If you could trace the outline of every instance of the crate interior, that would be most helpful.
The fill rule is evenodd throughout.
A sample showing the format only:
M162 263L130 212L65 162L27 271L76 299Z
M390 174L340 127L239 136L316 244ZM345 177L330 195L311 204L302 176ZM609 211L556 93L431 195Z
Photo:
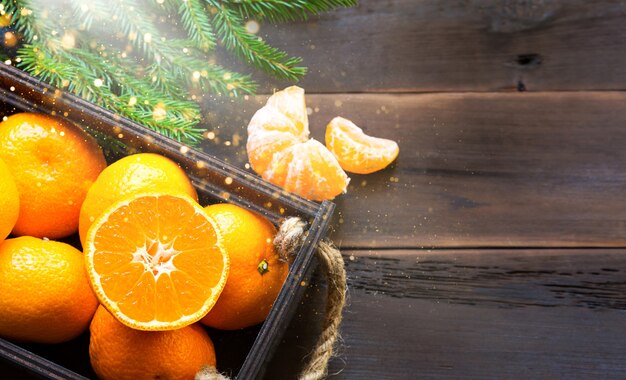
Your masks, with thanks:
M237 331L222 331L206 328L215 345L218 369L230 376L246 377L259 375L287 324L285 320L290 318L303 291L300 282L311 275L313 246L325 233L334 204L327 202L320 204L296 197L266 183L250 173L230 166L207 154L186 147L126 120L122 120L105 110L51 88L13 68L0 65L0 118L19 112L29 111L56 115L86 128L101 142L122 141L125 148L105 150L109 164L124 155L140 152L151 152L163 154L177 162L185 169L197 189L201 206L221 202L231 202L263 214L276 224L285 216L298 216L307 222L309 227L307 240L291 266L290 274L265 324ZM23 348L69 370L90 378L96 377L90 366L88 350L89 337L87 332L67 343L53 345L33 344L18 344ZM25 363L5 353L0 358L14 368L16 376L31 365L37 366L38 359L35 355L31 360L35 363ZM81 249L79 240L76 235L63 240Z

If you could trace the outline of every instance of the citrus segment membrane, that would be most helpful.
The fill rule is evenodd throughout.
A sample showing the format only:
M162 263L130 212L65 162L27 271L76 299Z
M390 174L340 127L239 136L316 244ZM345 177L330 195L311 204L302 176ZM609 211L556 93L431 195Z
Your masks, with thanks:
M117 202L95 221L87 234L85 252L88 273L95 291L102 304L116 317L127 326L142 330L167 330L177 328L193 323L206 314L215 303L225 284L229 268L229 258L220 245L218 232L213 221L192 198L185 195L153 194L143 194Z
M387 139L373 137L365 134L364 131L349 120L341 117L335 117L327 126L325 138L327 147L335 156L343 169L349 172L361 174L367 174L384 169L395 160L399 153L399 148L397 142Z
M308 118L303 88L292 86L275 93L268 99L266 104L254 114L247 128L248 134L247 149L250 165L263 179L308 199L319 201L331 199L347 190L348 179L340 165L324 145L309 138Z
M308 138L309 129L305 98L305 90L297 86L291 86L275 93L267 100L267 105L274 108L294 122L299 131L306 132Z
M349 179L335 158L318 140L311 139L306 142L292 146L274 155L268 169L261 174L263 178L282 187L287 190L298 194L308 199L317 200L331 199L346 191Z

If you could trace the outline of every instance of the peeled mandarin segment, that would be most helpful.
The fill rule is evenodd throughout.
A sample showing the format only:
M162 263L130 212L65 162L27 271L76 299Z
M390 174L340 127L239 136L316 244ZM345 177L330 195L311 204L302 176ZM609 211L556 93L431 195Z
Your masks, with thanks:
M282 91L277 92L268 99L267 104L254 114L247 128L248 133L247 148L249 161L252 167L258 174L265 171L274 154L283 150L299 142L306 142L309 136L308 121L304 99L304 92L301 88L293 86Z
M130 327L141 330L169 330L182 327L197 321L211 309L224 287L229 268L229 258L220 245L220 238L213 221L194 200L185 195L143 194L118 202L105 211L92 225L86 237L85 254L87 269L92 285L101 303L120 321Z
M248 158L253 169L258 173L266 171L273 157L275 152L280 152L300 142L296 137L286 132L269 130L260 132L249 135L247 144Z
M397 143L391 140L369 136L364 133L362 129L358 127L349 120L340 117L336 117L328 124L326 132L326 145L335 156L343 169L349 172L361 174L367 174L384 169L395 160L399 153L399 148Z
M247 130L249 135L253 134L257 132L270 131L284 132L292 135L298 138L302 141L306 141L309 134L309 130L279 111L279 110L270 105L266 105L257 111L253 116L248 125Z
M261 174L263 178L287 190L309 199L319 201L332 199L336 196L346 191L349 179L335 158L325 146L312 138L305 143L297 144L275 155L268 169Z
M273 107L295 123L299 130L306 131L308 138L308 131L309 131L304 89L297 86L291 86L275 93L268 99L266 105Z
M248 125L248 134L247 149L249 161L253 169L266 180L285 189L308 199L319 201L331 199L345 191L349 180L337 160L325 146L318 142L309 138L308 119L303 88L292 86L272 94L264 107L257 111Z

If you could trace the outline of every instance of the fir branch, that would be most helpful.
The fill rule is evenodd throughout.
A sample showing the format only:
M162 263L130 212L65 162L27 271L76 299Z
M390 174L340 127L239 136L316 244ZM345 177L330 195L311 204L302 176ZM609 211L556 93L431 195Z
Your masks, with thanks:
M181 17L181 21L191 40L197 44L197 47L206 52L213 48L215 45L215 36L208 14L207 10L203 4L202 0L182 0L180 4L178 11Z
M237 12L221 4L216 0L206 0L213 4L216 8L216 13L214 16L215 27L220 37L227 49L233 51L241 57L247 62L279 78L296 81L306 74L307 69L305 67L295 66L302 62L302 59L298 57L288 57L287 53L270 46L258 37L247 32L244 26L243 20Z
M11 15L12 27L24 36L25 44L18 51L18 66L52 85L69 91L168 136L190 144L200 141L202 129L196 128L201 118L200 106L191 100L188 90L193 90L193 99L208 92L236 96L256 91L256 84L248 74L237 73L215 64L205 55L216 47L216 40L246 62L279 78L296 81L306 73L306 68L298 66L303 60L271 46L260 38L246 31L245 22L251 18L279 21L301 18L339 7L355 5L356 0L93 0L86 2L79 0L1 0L5 12ZM163 31L164 20L168 20L168 25L180 25L182 29L174 27L172 31ZM142 5L149 5L150 12L146 13ZM122 34L110 34L111 30L118 31ZM112 51L118 47L125 52ZM177 39L172 39L170 34L177 35Z
M82 26L85 30L90 29L93 23L96 18L102 18L103 14L101 9L95 8L99 3L86 4L79 2L72 2L70 6L72 10L73 16L76 20L80 20Z
M150 79L156 89L163 93L173 97L178 97L185 93L184 87L184 83L180 82L179 78L173 75L170 67L166 67L165 65L154 62L149 65L146 69L146 77Z
M107 0L106 2L109 6L114 16L110 18L117 23L124 35L129 36L130 42L134 44L142 52L150 59L159 63L164 54L161 50L161 44L162 38L161 34L150 19L138 13L135 7L135 1L123 0ZM94 0L97 2L102 0Z
M223 0L222 3L236 8L242 16L246 18L267 19L277 22L292 21L300 19L306 20L309 14L318 15L322 13L330 11L340 7L351 7L356 5L357 0Z
M256 92L256 85L251 79L249 75L244 75L227 70L216 64L210 64L191 51L189 55L180 55L176 57L172 57L173 68L173 72L177 79L186 83L187 86L205 91L210 91L225 94L231 93L234 97L245 93L250 94Z
M29 71L35 75L59 88L66 88L71 92L87 100L110 109L131 120L139 122L164 135L192 145L200 141L203 130L196 128L201 116L198 103L164 97L155 97L151 86L144 81L134 78L124 71L108 72L109 66L102 57L81 49L71 49L54 53L45 44L25 45L20 51L22 59L20 67ZM124 85L120 87L120 96L112 90L112 74Z
M17 51L21 61L19 67L55 87L64 88L68 86L70 82L65 78L72 78L76 73L74 67L60 64L51 52L43 44L26 44Z
M43 5L40 0L10 0L2 3L5 5L5 12L11 15L11 23L14 28L23 35L28 41L45 40L46 37L56 34L54 25L48 17L39 17L35 11Z
M117 111L122 115L132 120L140 122L164 135L186 143L194 143L200 141L202 130L193 127L200 121L200 111L197 103L168 96L155 96L154 89L148 81L133 77L128 71L122 70L120 65L112 65L116 71L110 72L111 65L101 56L79 49L72 49L69 53L82 59L79 66L84 68L82 75L88 78L87 84L92 87L90 80L102 79L103 83L99 88L105 87L107 97L98 101ZM109 90L113 82L110 77L115 77L119 84L119 95ZM132 68L133 64L127 60L113 56L110 59L119 63L125 60L126 68Z

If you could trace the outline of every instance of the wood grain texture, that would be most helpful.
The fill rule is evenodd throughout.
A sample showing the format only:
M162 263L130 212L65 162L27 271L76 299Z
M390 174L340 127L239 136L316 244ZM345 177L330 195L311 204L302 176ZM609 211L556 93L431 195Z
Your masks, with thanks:
M261 35L272 43L303 58L312 71L300 84L309 92L308 101L313 138L322 139L326 123L335 115L350 118L371 135L395 139L400 145L400 159L384 171L366 176L353 175L348 193L336 199L337 209L331 238L344 249L349 287L349 301L342 326L343 344L330 366L331 379L504 378L626 378L624 359L626 292L626 169L625 93L589 90L624 90L626 82L626 10L622 1L543 0L387 1L362 0L357 8L342 10L301 23L261 27ZM267 378L295 378L320 331L324 285L319 280L310 288L269 367ZM246 166L245 125L266 98L261 96L243 103L209 104L209 129L214 135L202 147L242 167ZM262 92L284 87L287 83L263 80Z
M626 376L623 351L626 331L623 327L623 316L626 309L626 249L516 249L512 250L438 250L344 251L349 279L349 303L343 315L341 355L331 362L330 379L512 378L565 378L569 379L622 378ZM303 306L293 325L304 315L309 317L319 311L319 303L313 302L310 310ZM288 335L297 335L303 343L309 331L316 332L300 325L294 333L290 328ZM273 365L286 371L289 366L276 355Z
M399 92L555 90L577 90L624 89L626 85L626 10L623 1L549 0L425 0L361 0L356 8L343 9L301 22L274 26L263 23L259 35L274 45L303 58L311 71L301 83L309 92ZM264 91L285 86L284 82L266 80L264 75L257 73ZM228 66L236 65L233 59L222 58Z
M333 117L339 115L349 118L371 135L393 139L399 142L400 155L396 163L381 172L368 175L353 175L347 194L336 198L337 208L332 238L343 247L390 247L615 246L626 246L626 151L623 143L626 139L626 94L619 92L551 92L547 93L381 94L309 95L311 134L322 142L326 123ZM212 118L230 126L212 128L217 137L206 141L203 148L241 167L247 162L245 147L247 121L266 98L261 96L243 103L233 103L227 108L218 107Z

